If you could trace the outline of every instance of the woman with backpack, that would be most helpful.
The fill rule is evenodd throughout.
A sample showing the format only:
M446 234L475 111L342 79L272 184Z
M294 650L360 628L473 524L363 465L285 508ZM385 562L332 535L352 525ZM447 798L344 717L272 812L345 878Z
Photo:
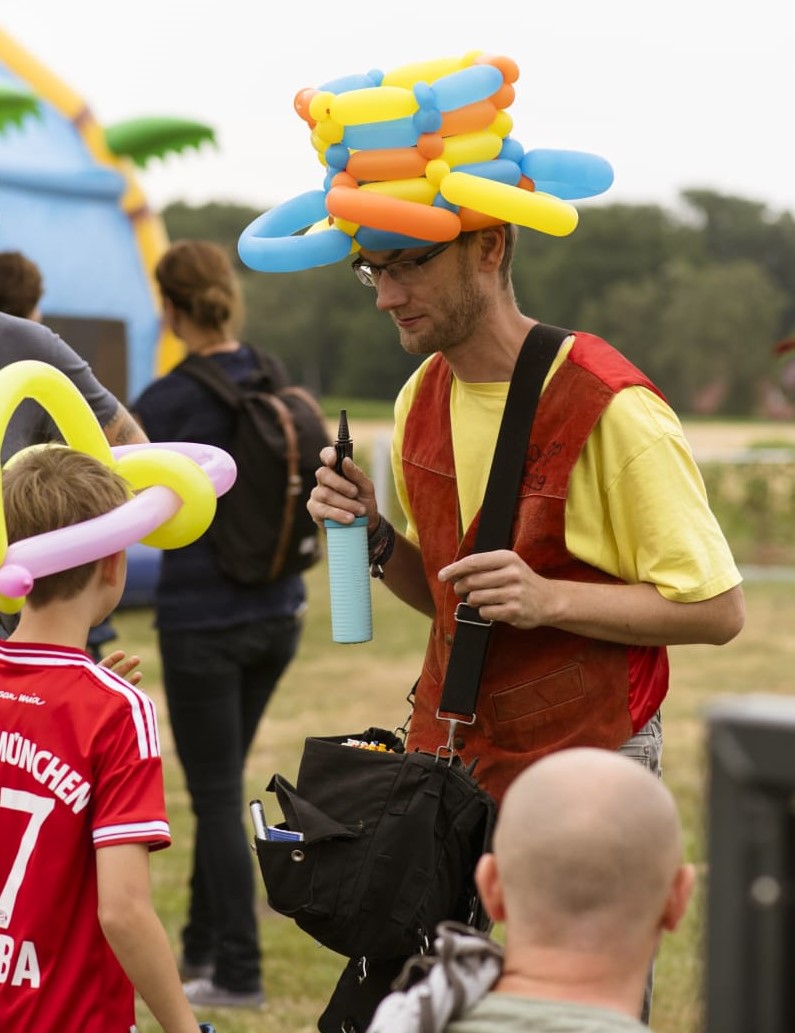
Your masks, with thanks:
M264 1001L261 958L256 917L252 856L243 818L243 778L245 761L266 706L298 646L306 593L300 572L242 584L222 568L213 528L189 547L164 552L156 597L156 623L170 723L196 819L188 914L182 933L181 972L189 1002L200 1007L259 1007ZM234 385L252 383L272 392L287 382L284 368L237 339L237 327L242 323L242 304L237 276L224 250L211 242L188 240L175 243L161 258L155 270L167 325L184 344L188 360L148 386L131 407L151 441L191 441L216 445L232 453L239 415L187 371L191 363L210 366ZM246 472L238 455L238 480L243 484Z

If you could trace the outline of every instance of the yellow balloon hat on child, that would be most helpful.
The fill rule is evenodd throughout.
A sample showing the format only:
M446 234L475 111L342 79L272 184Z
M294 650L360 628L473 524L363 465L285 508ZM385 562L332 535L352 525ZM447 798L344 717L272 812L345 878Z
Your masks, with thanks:
M110 513L9 545L4 511L0 500L0 611L11 613L19 611L36 578L108 556L138 541L163 549L177 548L190 543L206 531L215 515L217 497L230 489L237 473L232 457L219 448L189 443L141 444L111 448L90 406L65 374L49 364L33 360L21 360L0 370L0 442L17 407L25 398L33 398L49 413L61 432L67 446L90 455L116 471L131 486L131 499Z

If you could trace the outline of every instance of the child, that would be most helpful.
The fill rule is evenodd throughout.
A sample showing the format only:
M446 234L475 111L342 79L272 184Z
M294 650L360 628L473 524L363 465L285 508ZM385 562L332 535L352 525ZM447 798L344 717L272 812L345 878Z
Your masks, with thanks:
M154 705L142 692L106 668L94 664L83 649L88 630L114 610L126 581L125 552L36 580L11 639L0 643L0 1030L9 1033L134 1033L134 990L138 991L166 1033L196 1033L197 1023L182 989L171 948L151 902L147 853L170 845ZM94 458L59 445L22 453L2 471L2 491L9 543L83 521L116 509L130 497L125 481Z

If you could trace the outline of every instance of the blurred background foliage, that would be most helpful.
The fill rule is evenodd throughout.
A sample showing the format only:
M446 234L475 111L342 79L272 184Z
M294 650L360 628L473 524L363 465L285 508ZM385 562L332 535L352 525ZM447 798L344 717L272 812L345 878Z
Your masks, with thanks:
M514 283L521 310L547 322L604 336L652 378L680 414L750 417L793 414L783 367L794 360L774 354L774 344L795 334L795 221L791 214L772 215L763 203L701 190L684 191L677 212L652 205L582 206L580 224L572 237L556 238L522 229L514 265ZM196 207L176 202L162 213L171 240L201 237L219 242L235 257L244 288L247 314L245 339L282 357L293 376L322 396L392 400L417 361L401 352L391 321L375 309L373 294L359 284L344 261L330 267L287 274L264 274L247 269L237 259L237 241L243 228L261 212L241 205L216 203Z

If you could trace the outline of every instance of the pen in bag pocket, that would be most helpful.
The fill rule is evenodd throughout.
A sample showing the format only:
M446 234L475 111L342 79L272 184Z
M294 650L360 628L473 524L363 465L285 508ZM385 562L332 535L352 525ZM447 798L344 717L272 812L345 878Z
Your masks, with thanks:
M262 804L259 800L251 800L249 806L250 811L255 833L257 839L265 840L268 838L264 812Z
M255 837L260 840L273 841L303 841L304 837L303 833L266 824L263 806L259 800L252 800L249 805L255 832Z

